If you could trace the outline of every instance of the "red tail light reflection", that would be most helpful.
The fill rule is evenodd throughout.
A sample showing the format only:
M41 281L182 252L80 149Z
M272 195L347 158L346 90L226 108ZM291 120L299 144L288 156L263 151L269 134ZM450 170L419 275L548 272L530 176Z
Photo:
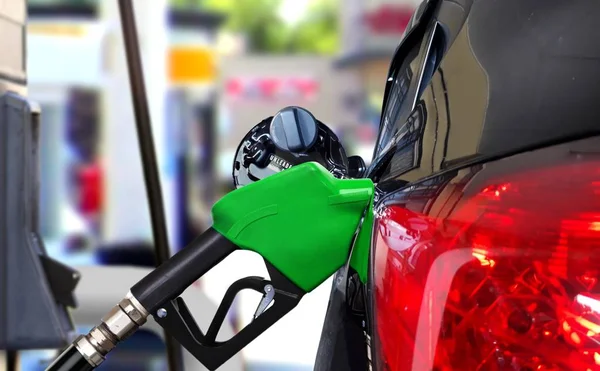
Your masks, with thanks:
M456 188L456 182L451 182L435 198L428 201L426 211L403 206L411 204L410 196L379 211L374 271L378 350L387 370L600 370L600 172L600 162L587 162L512 174L482 182L487 173L484 169L465 185Z

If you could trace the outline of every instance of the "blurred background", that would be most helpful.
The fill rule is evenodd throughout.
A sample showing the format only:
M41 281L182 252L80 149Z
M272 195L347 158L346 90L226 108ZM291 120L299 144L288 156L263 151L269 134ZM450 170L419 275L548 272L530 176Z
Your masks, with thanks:
M171 245L175 253L211 224L210 208L217 199L232 189L231 173L234 153L242 137L257 123L288 105L304 106L336 132L349 155L360 155L369 163L376 135L388 65L418 0L135 0L136 14ZM51 257L76 266L125 266L153 267L152 235L134 122L117 2L113 0L28 0L28 95L42 107L40 228ZM312 370L331 284L329 280L302 301L298 308L242 351L243 370ZM108 370L166 370L163 340L151 332L139 332L101 369ZM259 256L235 254L204 277L197 285L213 304L206 315L213 314L227 287L237 279L247 275L267 275ZM240 295L230 319L232 328L239 329L249 322L260 297ZM22 370L42 370L48 352L24 352L21 364ZM115 285L116 295L121 297L130 287ZM78 331L85 331L95 323L77 323Z

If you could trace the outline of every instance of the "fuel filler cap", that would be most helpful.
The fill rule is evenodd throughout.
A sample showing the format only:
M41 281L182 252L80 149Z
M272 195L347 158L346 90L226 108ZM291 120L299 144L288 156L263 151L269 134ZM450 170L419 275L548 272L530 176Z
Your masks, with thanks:
M282 109L273 118L270 127L270 135L272 140L276 147L283 151L288 151L294 153L302 153L312 148L316 141L318 136L318 126L317 121L311 113L303 108L293 106Z

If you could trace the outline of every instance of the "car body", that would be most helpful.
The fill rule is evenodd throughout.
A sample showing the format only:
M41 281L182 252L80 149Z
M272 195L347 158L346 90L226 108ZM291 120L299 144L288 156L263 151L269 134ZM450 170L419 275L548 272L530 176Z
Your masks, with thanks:
M370 365L377 370L589 370L599 368L600 286L596 286L600 268L600 112L596 105L600 93L599 32L594 22L600 15L600 3L590 1L492 0L425 0L415 12L391 62L373 161L366 174L376 183L375 216L371 251L369 281L364 286L349 271L346 286L333 288L315 370L366 370Z

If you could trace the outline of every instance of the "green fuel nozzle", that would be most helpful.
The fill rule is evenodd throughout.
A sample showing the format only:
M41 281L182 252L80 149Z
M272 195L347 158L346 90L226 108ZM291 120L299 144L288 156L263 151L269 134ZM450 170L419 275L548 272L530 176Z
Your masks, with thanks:
M100 325L74 342L75 347L94 368L101 363L108 352L119 342L143 325L149 315L206 367L214 371L295 307L303 296L314 289L349 261L364 282L366 276L372 221L372 206L374 187L371 179L338 179L317 162L307 162L230 192L214 205L212 212L214 225L190 244L133 286L126 298L113 309ZM230 254L238 249L254 251L264 258L271 279L248 277L239 280L230 286L208 330L201 331L179 295L190 285ZM252 289L264 295L254 320L228 341L218 342L216 337L236 294L243 289ZM68 369L51 367L47 370Z
M370 205L373 197L373 182L369 179L337 179L318 163L306 163L295 167L239 189L223 197L212 209L214 223L212 227L240 248L256 252L305 292L310 292L330 276L347 261L349 249L353 236L366 208Z

